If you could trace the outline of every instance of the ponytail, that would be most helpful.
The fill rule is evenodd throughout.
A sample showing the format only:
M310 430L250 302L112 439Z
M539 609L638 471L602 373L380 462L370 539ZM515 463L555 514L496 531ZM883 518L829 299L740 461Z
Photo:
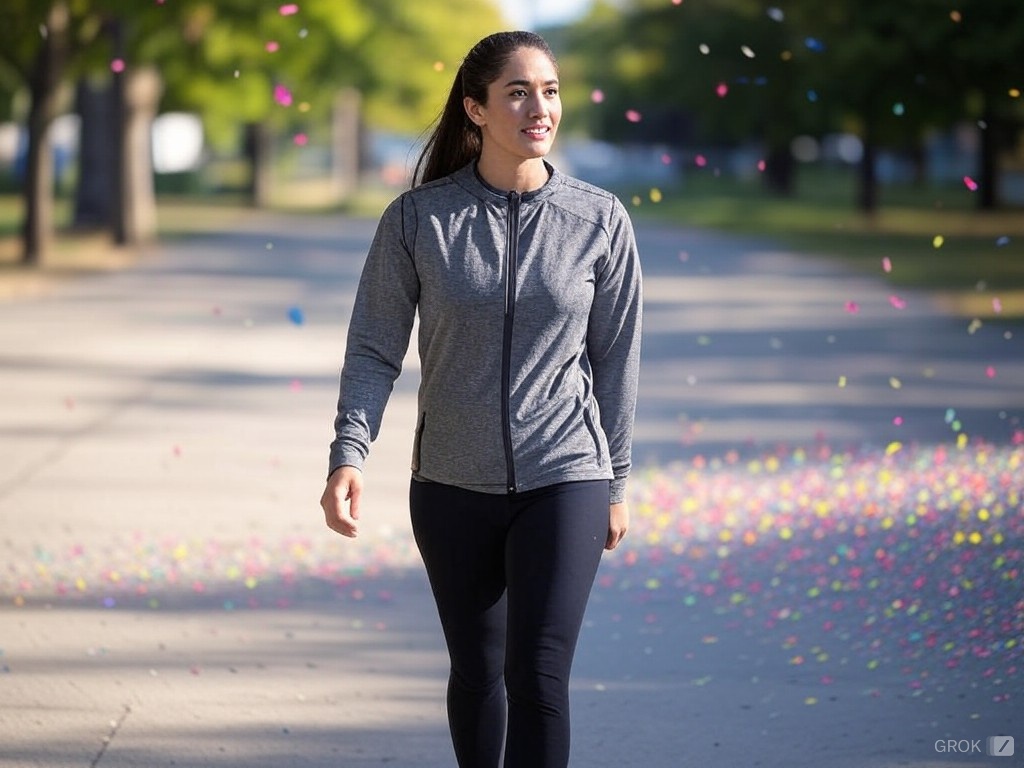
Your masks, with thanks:
M555 64L555 57L544 39L535 33L518 31L496 33L478 42L468 53L459 68L443 109L433 128L415 165L412 187L445 177L480 157L482 146L482 134L480 128L470 120L465 110L464 99L468 97L486 106L488 86L496 80L512 55L520 48L528 47L543 51Z

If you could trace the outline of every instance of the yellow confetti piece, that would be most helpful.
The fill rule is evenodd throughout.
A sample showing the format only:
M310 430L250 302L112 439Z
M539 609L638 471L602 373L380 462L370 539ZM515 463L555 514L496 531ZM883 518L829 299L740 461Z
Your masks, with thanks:
M891 456L900 451L903 447L902 443L898 441L892 441L886 448L885 452L887 456Z
M902 382L899 378L895 377L890 377L889 382L892 389L898 390L902 388Z
M845 388L847 385L847 377L845 376L840 376L838 382L838 386L841 388Z
M1009 89L1008 93L1011 98L1020 98L1021 94L1021 89L1014 87Z
M657 188L653 188L650 192L650 198L652 202L657 203L662 202L663 196L661 190Z
M962 450L966 447L968 442L968 438L966 434L960 433L957 438L957 447Z
M944 243L944 237L940 235L936 235L933 239L933 247L937 249L942 247Z
M804 703L808 706L812 706L817 705L818 701L817 697L812 696L805 698Z

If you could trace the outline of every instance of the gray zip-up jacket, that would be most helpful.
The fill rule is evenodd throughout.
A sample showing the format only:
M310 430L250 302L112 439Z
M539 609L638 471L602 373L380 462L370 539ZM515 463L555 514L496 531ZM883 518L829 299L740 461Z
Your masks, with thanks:
M417 422L411 468L415 478L491 493L515 493L565 481L611 479L611 502L621 501L630 467L641 337L641 270L631 222L621 202L610 193L548 168L551 175L544 187L528 193L503 193L485 184L472 164L447 177L403 193L384 211L363 268L348 333L329 472L344 464L362 468L403 361L417 309L419 313L418 349L421 365Z

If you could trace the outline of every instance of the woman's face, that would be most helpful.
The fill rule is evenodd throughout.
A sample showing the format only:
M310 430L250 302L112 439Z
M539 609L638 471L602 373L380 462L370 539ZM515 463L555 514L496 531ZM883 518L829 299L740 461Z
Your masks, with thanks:
M551 149L561 116L558 76L554 64L544 52L530 47L522 47L513 53L498 78L488 86L488 96L486 106L467 96L464 102L469 118L482 129L483 153L514 164L546 156Z

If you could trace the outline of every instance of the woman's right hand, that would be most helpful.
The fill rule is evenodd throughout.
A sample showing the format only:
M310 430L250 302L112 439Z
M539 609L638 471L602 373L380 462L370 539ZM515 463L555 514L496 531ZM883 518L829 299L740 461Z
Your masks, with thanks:
M326 524L329 528L346 537L355 538L358 534L359 506L363 482L362 473L358 468L350 466L341 466L331 473L321 499L321 506L324 511Z

